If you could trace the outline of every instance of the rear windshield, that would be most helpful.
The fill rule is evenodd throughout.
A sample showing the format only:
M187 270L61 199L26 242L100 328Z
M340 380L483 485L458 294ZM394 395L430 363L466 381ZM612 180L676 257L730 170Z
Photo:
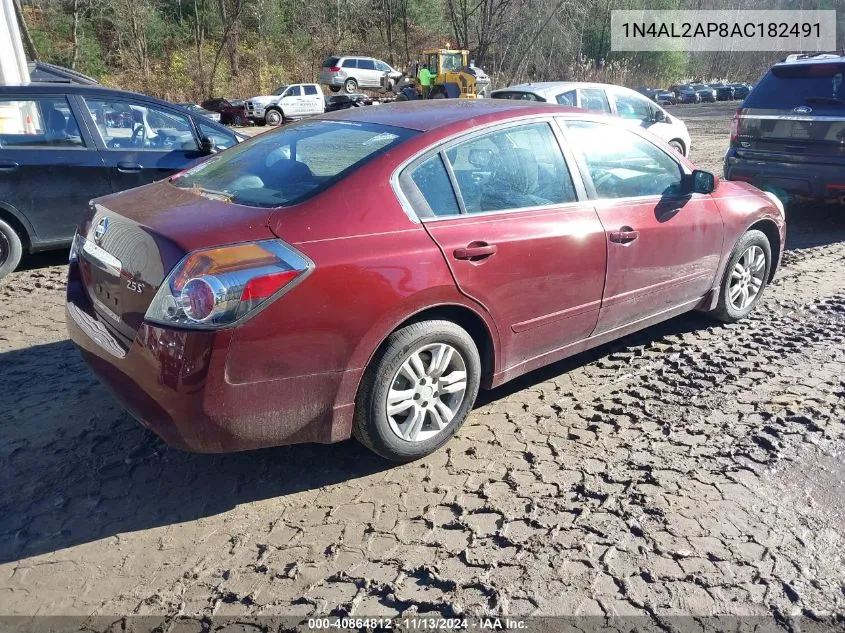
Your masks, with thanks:
M323 67L334 67L338 65L339 59L338 57L328 57L323 61L322 66Z
M826 63L824 64L800 64L779 66L771 69L751 92L745 102L743 107L770 108L776 109L783 108L791 109L800 105L809 105L813 108L831 106L841 108L845 105L845 101L837 104L838 100L845 100L845 87L842 82L845 71L845 63Z
M252 141L237 145L170 180L175 187L193 189L198 194L247 206L271 208L297 203L324 190L370 160L382 154L419 132L407 129L374 124L332 121L309 121L296 124L258 137Z

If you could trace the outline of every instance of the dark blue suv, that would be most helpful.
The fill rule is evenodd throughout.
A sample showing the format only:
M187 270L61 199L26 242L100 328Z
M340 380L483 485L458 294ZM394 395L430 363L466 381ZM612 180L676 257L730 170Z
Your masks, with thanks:
M142 185L166 177L208 154L235 144L241 138L227 128L175 105L146 96L100 86L69 83L33 83L19 86L0 86L0 277L14 270L23 254L65 247L71 243L75 227L86 211L92 198Z
M845 68L845 58L839 54L792 55L772 67L749 94L736 114L732 124L730 146L725 156L724 173L726 179L750 182L759 188L773 192L786 202L804 199L845 201Z

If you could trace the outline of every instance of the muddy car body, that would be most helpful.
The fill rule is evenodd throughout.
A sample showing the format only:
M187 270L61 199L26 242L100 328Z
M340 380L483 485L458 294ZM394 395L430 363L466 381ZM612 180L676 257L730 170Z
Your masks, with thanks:
M712 310L729 321L750 312L780 261L785 227L778 201L743 183L722 183L646 132L628 129L615 119L560 106L499 100L442 101L345 110L286 127L243 144L167 181L97 200L80 228L71 257L67 296L67 328L91 367L135 416L173 445L197 451L228 451L299 442L335 442L354 435L383 456L400 461L425 455L445 443L467 416L479 387L493 387L531 370L692 309ZM355 154L360 160L335 165L328 158ZM728 295L744 299L730 309Z

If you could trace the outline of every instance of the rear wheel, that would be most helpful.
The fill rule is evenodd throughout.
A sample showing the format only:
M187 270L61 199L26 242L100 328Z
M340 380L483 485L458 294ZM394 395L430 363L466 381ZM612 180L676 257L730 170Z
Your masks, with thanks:
M268 125L273 126L277 126L282 124L284 120L284 115L280 110L274 109L268 109L265 113L265 121Z
M432 94L431 94L429 98L432 99L443 99L447 98L447 97L445 93L441 91L438 91Z
M340 91L342 87L338 86L331 85L329 88L331 92L336 93Z
M239 114L236 114L232 116L232 125L239 127L243 126L245 122L243 116Z
M394 332L367 368L357 397L353 434L363 444L381 456L392 461L405 462L424 457L444 445L464 422L475 401L479 389L481 368L478 350L472 338L464 329L449 321L433 320L411 324Z
M0 219L0 279L15 270L21 259L23 252L23 248L21 240L16 231L6 222Z
M353 78L348 78L344 84L344 88L347 93L355 93L358 89L358 85L357 81Z
M720 290L719 300L712 314L723 322L735 322L747 316L755 307L761 298L771 270L771 246L765 234L755 229L745 233L737 243L726 268Z

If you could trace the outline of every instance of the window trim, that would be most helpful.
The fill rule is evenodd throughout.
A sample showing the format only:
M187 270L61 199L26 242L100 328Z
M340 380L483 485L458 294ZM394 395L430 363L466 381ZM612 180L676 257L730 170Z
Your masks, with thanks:
M75 120L80 131L80 137L83 143L82 145L58 146L54 145L40 146L8 146L0 144L0 151L4 152L17 151L98 151L97 139L90 134L87 121L80 117L74 106L74 95L58 93L42 94L5 93L0 96L0 101L31 101L41 99L65 99L69 109Z
M488 216L548 210L565 210L569 207L581 208L590 198L574 155L566 145L566 137L560 134L554 116L535 114L506 121L500 121L454 133L417 152L400 163L394 170L390 178L390 184L405 214L415 223L463 220ZM572 181L576 196L576 200L570 202L470 213L466 213L464 201L445 152L453 146L500 130L545 122L548 125L561 154ZM441 159L446 167L461 213L453 215L430 217L419 217L401 187L401 177L404 172L436 154L441 154Z
M587 191L588 196L591 201L611 204L629 202L639 202L651 199L661 200L666 199L678 200L691 198L696 195L666 197L661 195L653 194L638 196L631 196L616 198L607 198L598 196L587 165L580 154L573 152L573 156ZM590 123L598 125L606 125L613 128L616 124L581 116L555 116L555 124L559 129L567 147L571 148L571 141L567 133L567 122L577 122ZM623 126L619 126L620 131L631 133L648 143L668 157L679 166L681 173L685 176L690 176L693 172L679 158L676 153L667 151L636 130Z

